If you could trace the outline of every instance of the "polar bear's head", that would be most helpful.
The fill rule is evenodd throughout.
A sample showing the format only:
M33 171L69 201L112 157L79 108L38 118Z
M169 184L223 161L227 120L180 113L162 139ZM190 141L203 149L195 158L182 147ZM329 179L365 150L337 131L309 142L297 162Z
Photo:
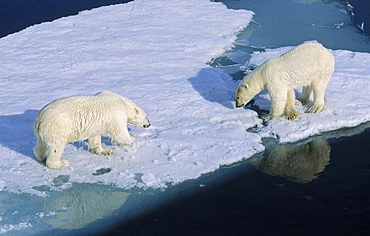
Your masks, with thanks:
M105 91L98 93L94 96L99 96L100 98L104 98L108 101L114 104L119 104L124 106L125 108L126 115L127 119L127 123L137 126L147 128L150 126L150 123L145 112L132 101L130 99L109 91Z
M138 107L133 107L132 111L128 113L128 119L127 121L128 123L133 125L142 127L147 128L150 126L150 123L145 112L140 108Z
M240 83L238 87L236 93L236 100L235 98L236 103L236 107L242 107L249 103L252 98L256 95L255 91L246 83Z

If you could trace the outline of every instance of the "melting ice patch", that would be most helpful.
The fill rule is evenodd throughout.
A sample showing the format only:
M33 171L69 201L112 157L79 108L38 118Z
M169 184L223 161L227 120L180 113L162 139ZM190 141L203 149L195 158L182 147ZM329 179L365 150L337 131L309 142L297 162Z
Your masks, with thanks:
M32 224L27 222L22 222L18 224L10 224L0 225L0 234L4 234L10 231L16 231L21 229L26 228L32 227ZM1 222L1 217L0 220Z

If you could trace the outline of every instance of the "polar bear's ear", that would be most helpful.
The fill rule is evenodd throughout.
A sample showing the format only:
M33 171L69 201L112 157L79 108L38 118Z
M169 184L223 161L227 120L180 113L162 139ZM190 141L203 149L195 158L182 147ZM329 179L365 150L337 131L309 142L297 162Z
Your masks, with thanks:
M243 87L246 89L248 89L248 84L243 84Z

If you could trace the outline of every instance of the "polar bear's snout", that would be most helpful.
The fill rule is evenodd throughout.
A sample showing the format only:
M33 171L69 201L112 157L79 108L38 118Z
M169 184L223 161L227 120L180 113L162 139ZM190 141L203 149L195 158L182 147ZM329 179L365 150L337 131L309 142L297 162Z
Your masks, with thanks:
M235 103L236 108L245 107L243 106L252 105L254 104L254 99L248 100L244 100L238 97L237 96Z
M242 101L242 99L238 96L237 98L236 96L235 104L236 108L244 107L245 103L246 102Z
M146 121L143 125L143 128L146 128L150 127L150 122L146 117Z
M235 104L236 108L244 107L244 103L240 103L236 102L236 106Z
M146 128L150 127L150 122L148 118L146 117L144 118L140 121L136 123L136 125L141 127ZM134 122L133 124L135 125Z

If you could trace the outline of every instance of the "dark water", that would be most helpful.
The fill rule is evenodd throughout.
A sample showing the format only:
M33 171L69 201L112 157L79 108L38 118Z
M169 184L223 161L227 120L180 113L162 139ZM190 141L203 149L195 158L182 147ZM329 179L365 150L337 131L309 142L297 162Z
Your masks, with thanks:
M91 9L96 7L128 2L131 0L0 0L0 38L12 33L17 32L30 26L44 22L51 21L63 17L71 15L76 15L79 11Z
M349 0L350 4L354 7L353 11L355 16L353 20L356 27L360 28L369 35L370 35L370 13L369 8L370 2L365 0ZM363 28L360 27L363 26Z
M275 146L268 148L266 152L256 156L246 162L230 167L222 169L217 173L184 184L199 186L193 191L181 191L176 185L172 191L176 192L175 198L129 222L125 221L125 216L118 210L108 221L93 223L84 230L65 232L65 235L95 235L99 234L112 235L370 235L370 129L365 126L361 128L342 130L341 135L349 135L353 132L358 134L348 137L333 138L336 134L311 139L299 146ZM73 14L86 9L128 1L110 0L0 0L0 37L4 36L40 22L48 21ZM354 0L355 12L360 17L354 19L355 24L365 22L365 31L370 10L370 2L366 0ZM103 227L108 229L103 233L95 229ZM288 1L279 0L278 5ZM201 182L208 182L205 186ZM249 9L254 10L252 5Z
M299 163L311 161L314 165L320 161L312 159L324 159L324 171L315 177L311 174L300 176L299 172L290 180L282 176L272 176L262 172L248 162L233 169L234 175L222 183L207 187L187 196L178 199L138 219L120 227L114 235L370 235L370 180L370 147L369 142L370 130L366 129L363 133L350 137L335 139L322 140L318 152L313 150L312 143L305 145L305 156L298 157ZM284 171L274 170L282 175ZM285 163L294 165L294 161ZM298 149L295 156L302 151Z

